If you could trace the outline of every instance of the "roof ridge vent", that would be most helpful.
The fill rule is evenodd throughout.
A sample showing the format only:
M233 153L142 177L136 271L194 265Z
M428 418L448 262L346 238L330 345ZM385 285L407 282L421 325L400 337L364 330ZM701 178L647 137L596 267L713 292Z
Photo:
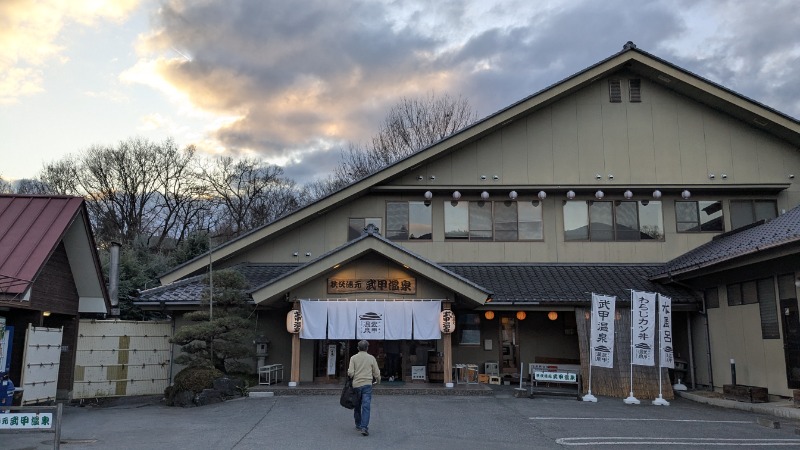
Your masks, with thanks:
M627 50L636 49L637 47L632 41L628 41L624 44L623 49L623 50Z

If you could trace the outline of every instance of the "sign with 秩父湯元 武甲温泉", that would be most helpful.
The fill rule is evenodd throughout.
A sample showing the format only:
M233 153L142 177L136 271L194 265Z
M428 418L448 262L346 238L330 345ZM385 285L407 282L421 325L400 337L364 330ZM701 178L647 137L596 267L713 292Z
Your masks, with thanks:
M384 293L407 294L416 294L416 280L413 278L378 278L356 279L330 278L327 281L327 293L332 294L363 293Z

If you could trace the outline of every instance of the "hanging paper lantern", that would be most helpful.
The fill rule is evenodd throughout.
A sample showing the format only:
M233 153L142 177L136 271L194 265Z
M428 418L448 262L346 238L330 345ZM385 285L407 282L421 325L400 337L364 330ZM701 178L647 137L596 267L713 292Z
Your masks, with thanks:
M289 333L294 334L299 333L302 328L302 316L300 310L292 310L287 314L286 323L286 328Z
M441 332L445 334L449 334L455 331L456 324L455 323L455 316L452 310L443 310L440 314L440 320L439 324Z
M550 311L548 314L548 316L549 320L554 321L558 318L558 313L555 311Z
M516 314L516 318L521 321L525 319L526 317L526 312L524 311L518 311Z
M494 312L492 311L486 311L484 315L487 320L492 320L495 316Z

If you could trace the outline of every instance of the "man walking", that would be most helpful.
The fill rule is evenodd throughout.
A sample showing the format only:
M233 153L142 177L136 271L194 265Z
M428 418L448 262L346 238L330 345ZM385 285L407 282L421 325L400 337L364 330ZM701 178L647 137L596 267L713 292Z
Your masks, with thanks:
M372 391L372 384L376 383L380 381L380 371L376 359L367 352L369 345L366 340L360 340L357 345L359 352L350 358L348 370L348 374L353 380L352 385L358 394L358 401L354 409L354 416L356 429L364 436L369 436L368 427L369 423Z

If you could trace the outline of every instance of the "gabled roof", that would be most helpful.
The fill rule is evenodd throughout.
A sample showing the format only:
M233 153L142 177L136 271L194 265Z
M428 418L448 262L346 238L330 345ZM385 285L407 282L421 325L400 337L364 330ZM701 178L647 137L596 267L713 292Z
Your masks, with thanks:
M800 205L787 212L765 223L738 229L715 237L711 241L692 250L668 262L652 273L651 279L657 280L686 275L702 269L706 269L747 256L767 252L781 248L800 244Z
M276 298L286 292L328 272L335 270L334 266L338 267L369 253L377 253L401 266L412 267L414 271L446 288L455 292L460 296L481 306L492 293L483 287L431 261L424 258L385 238L368 228L361 236L302 265L252 290L251 294L256 303Z
M800 148L800 122L786 115L641 50L629 42L624 47L622 51L477 122L472 125L334 193L238 238L230 241L212 250L213 261L222 261L244 251L262 240L275 236L367 193L376 186L402 176L427 161L448 154L509 124L572 94L598 80L623 70L645 77L651 82L689 97L771 134ZM208 255L203 255L176 267L162 276L162 282L168 283L200 272L208 261ZM424 179L420 184L420 190L437 186Z
M19 298L26 295L59 244L63 242L70 260L72 275L80 297L79 312L107 313L109 306L108 296L98 260L93 236L91 232L83 199L78 197L51 196L0 195L0 293Z

